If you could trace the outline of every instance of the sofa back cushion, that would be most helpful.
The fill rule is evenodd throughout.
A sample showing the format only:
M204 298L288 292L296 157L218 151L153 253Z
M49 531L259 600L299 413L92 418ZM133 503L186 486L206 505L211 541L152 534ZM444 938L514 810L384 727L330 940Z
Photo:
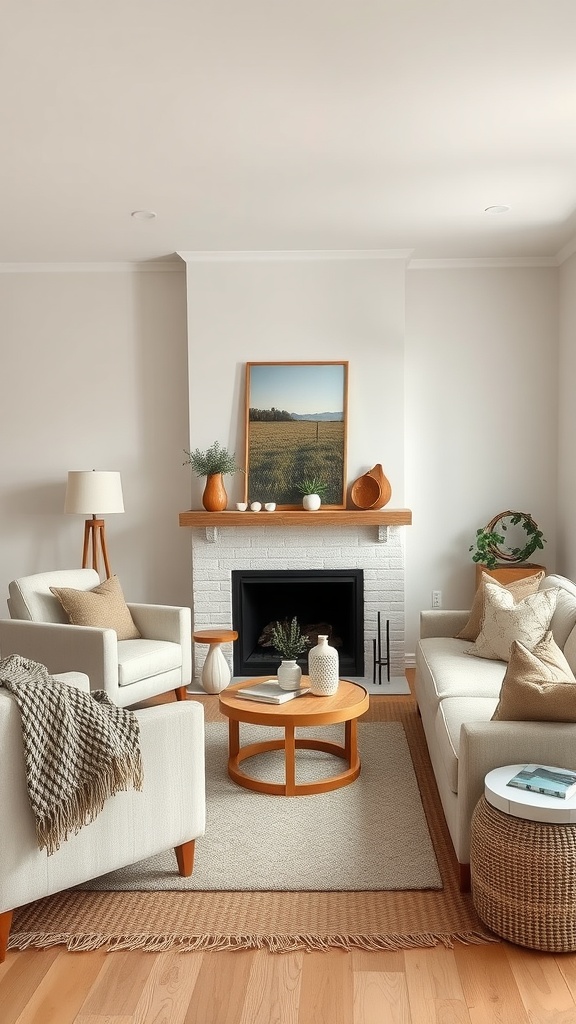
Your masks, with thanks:
M558 590L556 609L553 615L550 627L558 646L564 649L568 637L576 625L576 586L571 580L555 574L544 577L539 586L540 590L554 588Z
M50 587L71 587L83 590L92 589L100 583L98 573L92 568L68 570L55 570L23 577L13 581L9 585L8 607L11 618L39 622L67 623L69 619L58 599L51 592Z

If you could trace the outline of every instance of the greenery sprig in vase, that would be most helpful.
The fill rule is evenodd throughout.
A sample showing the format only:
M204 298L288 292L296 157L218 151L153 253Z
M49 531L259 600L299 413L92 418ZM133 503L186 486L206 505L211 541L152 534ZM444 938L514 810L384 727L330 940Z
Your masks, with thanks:
M317 510L320 506L322 501L326 498L328 487L325 481L320 476L312 475L304 478L301 482L297 484L297 490L303 497L303 505L306 510Z
M190 464L197 476L206 476L206 484L202 499L204 507L207 511L223 511L227 505L227 495L223 481L223 475L245 471L236 465L235 454L231 454L217 440L205 452L198 449L192 451L184 450L187 458L183 465Z
M301 681L302 669L296 662L298 655L304 653L310 644L310 639L301 632L297 617L293 617L292 620L277 621L273 623L271 637L273 645L282 657L282 662L277 671L278 682L281 688L289 690L294 690L299 688Z

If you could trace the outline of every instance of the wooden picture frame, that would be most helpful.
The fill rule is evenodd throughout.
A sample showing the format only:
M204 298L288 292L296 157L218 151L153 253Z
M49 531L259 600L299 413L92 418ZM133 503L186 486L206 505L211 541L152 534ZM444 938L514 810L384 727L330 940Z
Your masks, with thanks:
M302 494L298 487L308 478L319 478L326 483L326 494L322 502L323 507L338 509L346 507L347 414L348 394L348 362L337 361L319 362L251 362L246 364L245 420L246 432L245 465L245 501L276 502L277 508L302 508Z

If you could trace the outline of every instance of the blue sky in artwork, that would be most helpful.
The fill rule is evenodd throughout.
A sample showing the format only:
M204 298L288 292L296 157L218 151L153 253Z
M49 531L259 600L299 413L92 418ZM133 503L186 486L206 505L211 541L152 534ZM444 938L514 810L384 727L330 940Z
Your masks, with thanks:
M342 364L334 365L318 364L291 365L281 364L251 365L250 372L250 404L252 408L268 409L272 407L301 415L328 412L343 412L344 396L344 368Z

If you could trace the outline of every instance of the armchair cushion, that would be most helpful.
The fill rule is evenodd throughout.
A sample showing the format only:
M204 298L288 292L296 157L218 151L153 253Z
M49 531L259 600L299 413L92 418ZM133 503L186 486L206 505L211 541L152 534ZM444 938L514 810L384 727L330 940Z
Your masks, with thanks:
M155 640L140 639L134 640L118 641L118 683L120 687L176 670L180 669L182 665L182 646L177 643Z
M50 592L57 597L68 616L71 624L82 626L94 626L100 628L110 628L115 630L119 641L124 640L139 639L141 635L135 624L124 598L121 585L117 576L112 576L91 590L79 590L71 588L50 586Z

